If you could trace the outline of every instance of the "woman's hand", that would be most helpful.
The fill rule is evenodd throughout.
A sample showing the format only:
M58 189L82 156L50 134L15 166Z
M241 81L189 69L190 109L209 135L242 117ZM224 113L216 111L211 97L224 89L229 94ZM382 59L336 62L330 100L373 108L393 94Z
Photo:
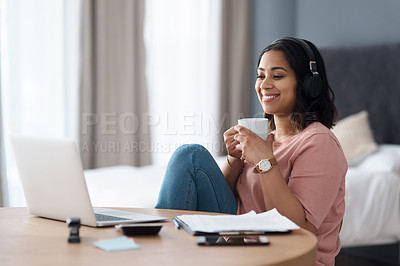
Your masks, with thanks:
M232 127L225 131L223 135L224 139L224 143L225 143L228 154L229 155L238 159L241 159L242 155L242 151L236 147L238 146L236 145L241 144L237 141L236 141L234 137L238 134L238 131L234 128L236 127Z
M255 165L261 160L273 157L273 152L272 145L274 138L273 134L269 134L266 142L257 135L248 129L244 127L238 125L233 128L238 132L234 137L237 144L235 149L241 151L241 158Z

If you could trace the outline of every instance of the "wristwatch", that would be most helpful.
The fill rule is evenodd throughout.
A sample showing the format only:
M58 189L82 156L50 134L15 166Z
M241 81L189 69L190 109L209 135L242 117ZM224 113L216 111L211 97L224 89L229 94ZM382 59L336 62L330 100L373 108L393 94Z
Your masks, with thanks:
M254 173L265 173L272 169L274 166L278 165L278 163L275 157L271 157L273 158L265 159L261 160L255 167L253 170Z

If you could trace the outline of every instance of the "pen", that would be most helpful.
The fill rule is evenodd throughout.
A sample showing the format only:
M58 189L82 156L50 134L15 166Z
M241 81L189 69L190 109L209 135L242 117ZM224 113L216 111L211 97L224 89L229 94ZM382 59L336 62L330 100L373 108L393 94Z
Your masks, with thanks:
M173 221L174 224L177 229L180 229L181 227L177 220L174 218Z

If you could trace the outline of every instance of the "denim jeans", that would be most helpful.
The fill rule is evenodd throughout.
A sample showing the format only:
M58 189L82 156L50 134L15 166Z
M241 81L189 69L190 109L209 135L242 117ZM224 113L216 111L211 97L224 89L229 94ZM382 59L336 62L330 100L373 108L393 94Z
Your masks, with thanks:
M156 208L201 211L236 214L237 208L237 201L217 163L207 149L200 145L194 144L180 146L173 154L169 162L160 191Z

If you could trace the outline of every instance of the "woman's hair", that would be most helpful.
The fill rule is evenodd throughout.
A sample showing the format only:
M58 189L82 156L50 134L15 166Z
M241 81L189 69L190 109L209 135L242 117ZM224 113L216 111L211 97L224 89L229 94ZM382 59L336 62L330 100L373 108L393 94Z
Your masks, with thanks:
M304 40L312 51L316 60L318 73L321 80L320 89L316 97L312 97L303 91L311 88L303 87L303 81L305 77L310 78L311 73L309 64L310 60L304 48L297 42L288 38L284 38L276 41L266 47L261 53L258 60L257 69L259 65L263 54L271 50L278 51L282 51L290 65L296 74L297 85L296 90L296 104L291 116L291 122L294 129L299 132L306 128L310 124L317 121L329 128L332 128L335 124L337 116L337 110L334 104L334 94L328 82L324 62L322 57L315 45L308 41ZM269 125L271 130L276 129L273 115L269 114L264 114L264 116L270 120Z

